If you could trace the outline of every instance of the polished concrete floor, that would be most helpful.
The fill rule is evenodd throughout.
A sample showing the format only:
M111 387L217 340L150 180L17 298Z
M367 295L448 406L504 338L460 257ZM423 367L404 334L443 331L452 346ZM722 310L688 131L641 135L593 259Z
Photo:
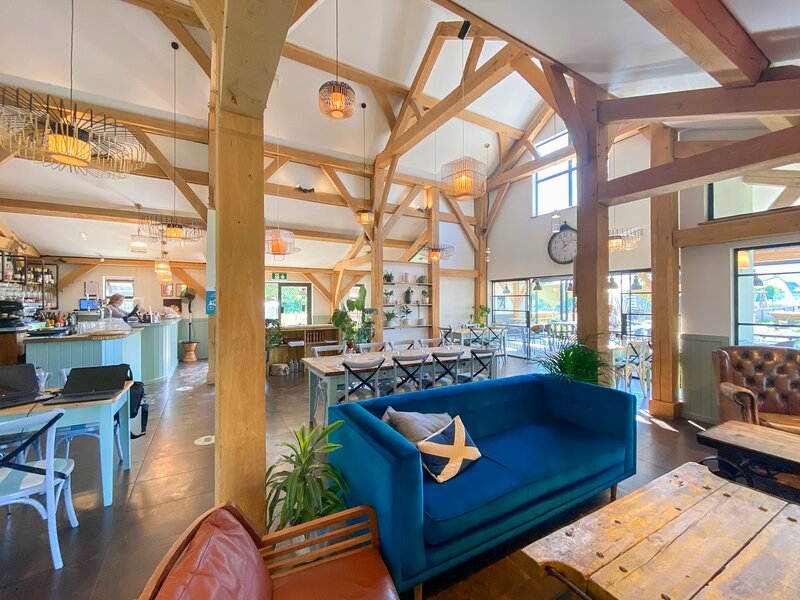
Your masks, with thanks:
M71 530L62 509L59 516L59 536L65 568L53 571L44 523L30 507L14 507L10 517L0 516L0 598L110 600L135 598L157 563L181 531L202 512L213 505L213 446L195 445L196 439L214 433L214 389L205 384L206 364L181 365L172 380L146 387L151 408L148 435L132 442L133 464L131 471L116 470L113 507L104 508L100 499L97 448L94 439L79 439L73 444L72 455L76 462L73 484L73 497L80 525ZM560 519L486 554L426 584L425 597L436 600L499 599L548 599L562 597L564 589L551 579L540 581L532 577L519 549L535 538L608 501L605 494L585 503ZM621 495L689 460L697 460L710 454L693 440L700 426L687 421L668 423L654 421L642 410L638 422L638 473L620 485ZM276 443L290 437L290 428L298 427L307 417L307 385L302 373L268 380L268 443L270 461L277 456ZM532 364L512 358L501 370L501 377L531 371Z

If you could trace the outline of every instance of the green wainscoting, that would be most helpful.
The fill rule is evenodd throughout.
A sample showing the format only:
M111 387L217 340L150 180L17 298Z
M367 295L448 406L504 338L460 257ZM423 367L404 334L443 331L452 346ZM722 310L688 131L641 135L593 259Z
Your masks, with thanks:
M171 377L177 368L178 358L178 321L163 321L159 323L134 325L134 327L141 330L142 382L148 384Z
M192 322L192 336L198 343L196 350L197 359L208 359L208 318L194 318ZM178 333L178 342L182 340L188 340L188 319L182 319L179 324ZM183 348L178 344L178 357L181 361L184 355Z
M125 363L130 365L135 380L142 380L142 371L141 334L136 331L125 337L108 340L92 340L82 336L78 339L56 338L26 343L26 361L40 367L50 374L48 386L61 387L60 369L79 367L113 365Z
M683 405L681 413L683 417L707 423L718 423L718 416L717 401L715 392L711 353L717 348L729 345L729 337L708 335L682 334L681 359Z

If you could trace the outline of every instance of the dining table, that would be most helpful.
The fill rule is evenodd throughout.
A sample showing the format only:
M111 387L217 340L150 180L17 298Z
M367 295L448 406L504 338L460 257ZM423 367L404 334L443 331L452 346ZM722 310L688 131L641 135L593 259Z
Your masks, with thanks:
M470 363L472 347L458 344L453 344L448 346L443 346L420 349L416 348L408 350L396 351L371 352L349 355L342 354L316 357L306 357L302 359L308 373L309 424L313 425L315 418L315 399L318 387L321 383L325 387L327 400L336 398L337 386L344 383L345 372L343 365L343 360L368 363L382 358L386 359L380 370L385 371L394 370L394 365L392 360L393 356L414 355L426 352L433 354L440 352L451 352L455 350L462 350L463 354L460 360L460 366ZM429 356L426 362L434 368L433 357ZM496 372L496 366L497 356L495 356L492 368L492 373Z
M103 506L109 506L113 503L114 459L114 416L119 413L119 431L122 453L122 469L131 470L131 460L129 405L129 390L134 382L128 381L121 390L112 397L107 399L81 402L58 402L57 397L49 401L39 401L34 404L29 404L0 409L0 422L5 422L56 409L63 410L65 415L58 421L58 429L94 424L98 424L99 434L99 451Z

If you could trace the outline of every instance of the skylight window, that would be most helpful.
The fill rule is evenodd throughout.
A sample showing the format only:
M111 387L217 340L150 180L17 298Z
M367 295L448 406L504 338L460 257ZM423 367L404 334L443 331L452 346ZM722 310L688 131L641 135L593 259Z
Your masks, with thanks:
M540 156L545 156L561 149L566 148L569 144L569 138L568 133L566 130L533 145Z

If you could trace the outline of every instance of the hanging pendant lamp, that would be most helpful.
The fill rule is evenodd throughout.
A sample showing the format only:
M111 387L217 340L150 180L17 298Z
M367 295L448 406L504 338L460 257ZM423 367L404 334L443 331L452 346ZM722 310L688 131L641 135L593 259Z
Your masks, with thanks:
M366 148L366 103L361 102L361 105L363 117L362 129L363 141L362 186L362 197L366 199L369 197L367 191L367 183ZM355 212L357 222L365 225L370 224L374 221L374 212L370 209L360 209Z
M276 182L277 194L277 199L276 203L277 211L277 227L265 230L265 252L272 255L274 261L282 261L288 255L292 255L297 251L294 232L282 229L280 226L280 195L281 185L280 181L281 173L278 169ZM280 141L278 129L276 122L276 137L278 141L276 143L276 160L280 159Z
M131 235L130 244L130 251L133 253L144 254L148 252L147 238L141 234L141 204L136 204L137 210L139 214L137 229L137 233Z
M167 257L166 244L166 240L161 240L161 252L159 257L154 262L154 271L158 281L164 283L172 281L172 275L170 263Z
M465 123L462 118L462 156L443 165L441 173L442 191L449 198L460 201L474 199L485 194L486 190L487 169L486 164L466 154L465 149ZM467 31L462 27L464 35L461 39L462 67L464 62L464 45ZM462 77L461 87L462 93L462 111L465 107L464 94L464 78Z
M41 96L21 88L13 89L0 85L0 148L12 155L37 161L58 170L64 170L101 177L122 178L144 167L147 154L143 146L128 129L104 114L96 114L92 111L79 112L73 100L74 0L70 3L70 89L68 102L48 96Z
M323 84L319 89L319 107L322 114L330 118L338 120L347 119L353 116L355 105L355 93L352 87L345 82L339 80L339 7L338 0L336 0L335 8L336 12L335 22L336 40L336 78Z

